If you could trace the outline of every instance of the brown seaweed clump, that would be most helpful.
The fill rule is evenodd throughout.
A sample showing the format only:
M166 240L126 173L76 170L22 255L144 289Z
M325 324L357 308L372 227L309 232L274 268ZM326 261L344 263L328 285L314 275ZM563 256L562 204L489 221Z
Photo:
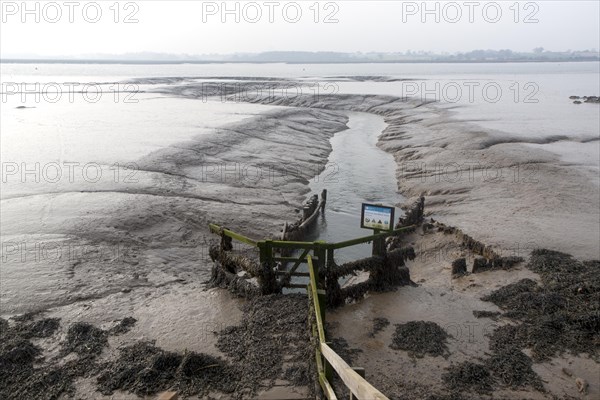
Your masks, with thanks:
M598 360L600 337L600 265L599 261L579 262L567 254L548 250L534 250L527 267L541 276L541 286L529 279L525 279L497 290L481 299L493 302L505 311L504 316L517 320L520 325L501 327L495 330L491 337L491 346L498 350L514 345L520 348L531 348L533 360L540 361L547 360L566 351L576 354L585 353Z
M368 336L373 337L378 333L390 325L389 319L380 317L377 317L373 319L373 326L372 330Z
M254 298L244 305L244 314L240 325L228 327L217 333L217 347L233 361L238 368L236 379L237 390L235 395L245 395L251 397L264 385L269 388L276 379L291 380L296 386L307 386L311 391L314 387L314 348L311 344L308 326L308 302L306 294L275 294Z
M148 342L141 342L121 349L117 360L102 365L102 372L97 379L99 391L106 395L111 395L117 390L122 390L134 393L140 396L152 395L165 390L176 390L181 396L206 395L211 389L230 394L235 388L235 374L234 369L221 359L204 354L189 352L182 354L165 351Z
M404 324L397 324L396 329L392 337L392 343L390 347L395 350L406 350L411 356L421 358L426 355L437 356L448 356L447 339L451 336L442 328L436 323L429 321L411 321Z
M517 389L530 386L538 390L543 390L543 385L540 377L532 369L533 361L519 349L515 347L508 347L494 354L489 359L485 360L485 364L491 373L500 383L513 389Z
M442 375L442 379L446 387L453 391L474 391L481 394L491 393L494 380L485 365L473 363L468 361L455 365L453 365L447 369L447 372Z
M107 345L108 332L86 323L76 323L70 326L67 333L66 339L62 344L62 348L58 358L47 360L43 358L41 348L32 343L30 339L41 338L46 338L50 340L59 340L55 335L60 326L60 320L56 318L48 318L35 320L35 314L26 314L12 319L16 323L11 327L7 321L0 319L0 384L0 399L52 400L72 396L75 392L74 381L79 378L93 376L97 371L96 359ZM63 357L71 353L77 353L77 358L65 361ZM132 324L130 320L124 324Z

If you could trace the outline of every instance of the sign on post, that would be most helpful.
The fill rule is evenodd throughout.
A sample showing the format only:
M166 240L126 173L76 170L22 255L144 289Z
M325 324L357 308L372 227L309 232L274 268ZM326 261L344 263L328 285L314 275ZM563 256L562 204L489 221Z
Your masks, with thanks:
M390 231L394 229L394 214L395 208L386 206L363 203L362 205L361 218L361 226L362 228L386 231Z

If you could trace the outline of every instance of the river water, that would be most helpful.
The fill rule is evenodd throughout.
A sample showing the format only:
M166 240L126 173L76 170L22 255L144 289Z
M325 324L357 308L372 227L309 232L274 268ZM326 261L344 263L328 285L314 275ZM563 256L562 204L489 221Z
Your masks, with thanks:
M328 190L326 209L308 240L323 240L329 242L338 242L372 234L372 230L360 228L361 204L366 203L394 206L402 202L402 197L397 190L397 181L395 176L396 166L393 157L376 146L378 139L386 125L381 116L365 113L354 112L349 114L348 130L336 133L331 141L332 149L326 169L310 183L312 193L320 193L324 189ZM370 256L372 245L367 243L338 250L335 254L336 262L341 263ZM398 207L395 211L396 220L403 213Z

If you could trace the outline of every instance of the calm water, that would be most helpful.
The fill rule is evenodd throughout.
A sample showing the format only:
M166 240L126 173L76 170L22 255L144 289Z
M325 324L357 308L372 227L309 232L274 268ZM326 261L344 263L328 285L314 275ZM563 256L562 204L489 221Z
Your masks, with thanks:
M457 119L475 122L491 134L512 135L558 154L566 162L597 171L600 155L600 106L593 104L574 105L568 97L572 95L598 95L600 88L600 63L582 63L458 64L191 64L169 65L27 64L0 64L3 93L0 114L0 155L4 165L58 162L63 169L59 181L26 182L3 179L2 200L40 193L87 190L90 181L81 178L83 165L92 163L101 170L106 191L115 183L128 184L114 179L114 164L131 162L158 149L171 146L230 122L238 121L266 110L266 106L238 103L184 99L146 93L123 93L133 89L124 82L141 82L133 87L145 92L170 83L164 82L152 84L142 78L165 77L193 79L242 76L295 78L332 84L327 93L385 94L403 97L407 96L439 101L441 107L451 109ZM327 225L342 226L338 232L347 232L349 237L370 232L358 228L357 207L362 200L394 204L401 200L396 192L392 157L375 148L377 137L385 125L379 117L356 114L351 117L350 130L336 135L332 141L334 151L329 160L338 164L337 189L331 190L326 224L322 224L322 238L331 239ZM23 82L34 88L46 87L47 92L40 98L37 94L11 95ZM53 85L42 86L53 82L78 88L54 102ZM350 76L389 76L409 81L381 82L350 80ZM78 91L87 84L100 83L100 95L84 97ZM66 168L67 163L78 163L72 180ZM310 184L318 192L322 181ZM144 184L144 176L142 171L136 178Z

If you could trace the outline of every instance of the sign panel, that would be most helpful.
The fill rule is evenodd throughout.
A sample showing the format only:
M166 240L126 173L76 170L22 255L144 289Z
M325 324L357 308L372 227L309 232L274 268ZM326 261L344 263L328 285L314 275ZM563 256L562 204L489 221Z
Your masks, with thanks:
M386 231L393 230L394 226L394 214L395 208L391 207L362 203L361 222L361 228L382 230Z

